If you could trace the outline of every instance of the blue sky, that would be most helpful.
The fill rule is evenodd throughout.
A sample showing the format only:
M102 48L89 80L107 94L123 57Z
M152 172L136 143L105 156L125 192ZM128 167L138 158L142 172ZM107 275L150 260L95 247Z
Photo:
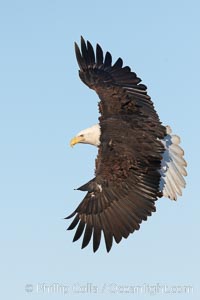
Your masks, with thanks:
M1 250L1 294L3 299L64 299L68 297L76 299L100 299L102 295L109 299L150 299L157 285L157 299L199 299L199 215L200 205L198 192L199 182L199 93L200 46L199 37L200 24L199 15L199 1L157 1L100 1L33 1L0 1L0 102L0 130L1 134L0 145ZM72 212L85 194L73 190L90 179L94 172L94 161L97 151L93 146L77 145L73 150L69 146L69 140L80 130L97 122L98 115L96 94L85 86L78 78L78 68L74 53L74 41L79 41L81 35L95 44L100 43L104 50L109 50L115 60L121 55L125 65L129 65L138 75L148 87L148 91L164 124L170 124L174 132L180 135L188 164L187 187L178 202L172 202L164 198L157 201L157 212L141 225L141 229L115 247L107 254L103 243L98 252L93 255L91 245L84 250L80 249L80 242L72 243L73 233L65 230L70 223L62 219ZM190 293L175 292L177 286L192 286ZM139 293L132 293L130 287L141 286ZM171 287L174 292L169 293Z

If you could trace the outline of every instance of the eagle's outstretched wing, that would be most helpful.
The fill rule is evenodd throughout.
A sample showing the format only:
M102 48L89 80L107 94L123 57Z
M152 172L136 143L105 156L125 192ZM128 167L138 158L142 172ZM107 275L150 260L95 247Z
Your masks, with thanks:
M87 246L93 235L93 250L96 251L100 245L101 235L103 231L107 250L110 251L113 241L113 237L118 244L121 241L122 237L127 238L134 230L138 230L142 221L147 219L155 209L155 202L159 194L160 172L162 156L165 149L160 140L166 135L166 128L161 123L150 98L147 94L146 86L140 83L140 78L128 67L124 67L121 57L112 65L112 57L108 51L104 56L101 48L97 43L95 55L92 45L81 37L81 49L75 44L76 57L80 68L79 75L83 82L96 91L100 99L99 108L101 115L99 119L101 129L100 144L96 164L95 178L78 189L88 192L86 196L74 212L68 218L76 216L68 229L73 229L78 225L74 238L74 242L83 235L82 248Z

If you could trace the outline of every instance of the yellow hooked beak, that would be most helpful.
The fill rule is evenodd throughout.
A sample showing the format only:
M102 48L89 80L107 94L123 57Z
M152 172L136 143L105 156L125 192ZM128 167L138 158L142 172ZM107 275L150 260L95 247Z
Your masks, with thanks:
M70 142L70 146L72 147L78 143L80 143L84 141L84 137L82 136L77 136L73 138L72 138Z

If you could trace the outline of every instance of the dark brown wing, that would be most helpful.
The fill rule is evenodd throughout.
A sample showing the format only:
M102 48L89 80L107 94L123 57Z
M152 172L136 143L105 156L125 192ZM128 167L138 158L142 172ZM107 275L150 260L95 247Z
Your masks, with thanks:
M101 115L100 120L101 131L100 144L98 155L96 162L96 177L79 189L88 192L83 200L74 212L74 213L68 217L76 216L68 229L73 229L78 225L73 241L79 239L83 233L82 248L88 245L93 236L93 250L96 251L100 245L101 235L103 231L107 250L108 252L112 248L113 237L118 244L121 241L122 237L127 238L130 233L139 229L139 224L155 211L155 202L157 198L159 190L161 156L164 151L163 144L158 140L163 138L166 134L165 129L161 124L152 102L150 98L147 94L146 88L143 84L139 84L141 80L131 71L129 67L122 67L123 62L120 57L113 66L112 63L112 57L108 51L104 57L101 47L97 44L95 56L93 48L89 42L86 44L83 38L81 38L81 52L75 43L76 54L80 69L79 74L84 83L96 91L100 98L99 106Z

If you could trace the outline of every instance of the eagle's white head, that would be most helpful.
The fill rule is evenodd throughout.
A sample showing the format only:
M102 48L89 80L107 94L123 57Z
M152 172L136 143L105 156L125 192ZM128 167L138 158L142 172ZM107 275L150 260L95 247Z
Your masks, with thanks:
M70 142L70 145L73 146L78 143L90 144L95 146L99 146L100 142L100 137L101 131L100 133L100 128L99 124L96 124L92 126L79 132Z

